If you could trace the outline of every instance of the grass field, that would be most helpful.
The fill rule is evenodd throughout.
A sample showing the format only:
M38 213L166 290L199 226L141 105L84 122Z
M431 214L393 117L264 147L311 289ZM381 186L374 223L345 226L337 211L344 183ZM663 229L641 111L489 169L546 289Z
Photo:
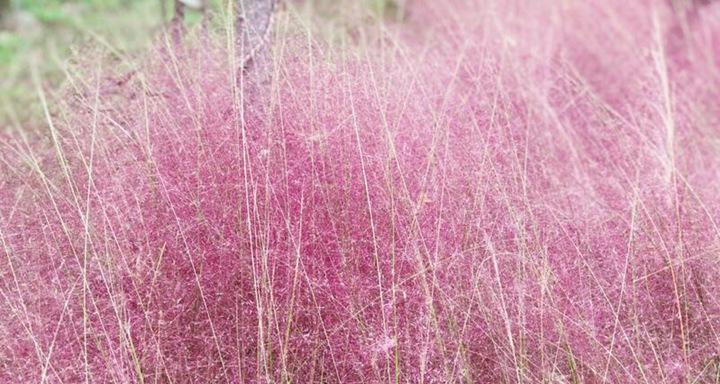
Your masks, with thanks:
M121 52L136 52L148 46L156 32L161 27L163 18L160 2L155 0L135 0L131 1L113 0L12 0L3 18L3 27L0 31L0 115L0 126L23 124L28 129L38 125L39 109L36 86L32 80L31 71L36 70L42 83L56 89L65 80L64 69L73 53L89 47L108 47Z
M146 50L172 16L173 2L166 0L10 0L0 28L0 130L12 125L21 125L30 130L42 124L36 84L32 82L31 70L36 70L42 83L52 89L57 88L63 83L68 60L81 54L83 49L103 49L130 55ZM305 13L323 17L333 33L347 29L348 20L353 19L360 12L375 17L394 19L401 17L401 6L394 0L368 0L354 1L317 0L304 2L298 9ZM216 16L222 14L226 8L224 0L209 0L208 11ZM184 22L190 26L198 23L202 16L196 11L188 11Z

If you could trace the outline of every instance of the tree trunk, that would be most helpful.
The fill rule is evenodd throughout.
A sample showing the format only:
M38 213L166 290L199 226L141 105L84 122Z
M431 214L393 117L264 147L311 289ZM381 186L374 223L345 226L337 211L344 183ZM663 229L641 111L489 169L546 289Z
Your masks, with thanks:
M172 21L175 24L180 24L183 22L184 16L184 9L185 7L183 3L179 0L175 0L174 3L174 13Z
M251 46L256 45L260 40L265 38L270 31L273 16L276 6L276 0L236 0L236 17L237 15L236 26L238 35L243 39L239 42Z
M3 27L4 20L9 16L10 10L10 0L0 0L0 27Z
M267 50L272 31L273 16L277 7L277 0L235 0L236 24L236 33L238 52L242 59L243 70L247 70L256 61L266 59Z

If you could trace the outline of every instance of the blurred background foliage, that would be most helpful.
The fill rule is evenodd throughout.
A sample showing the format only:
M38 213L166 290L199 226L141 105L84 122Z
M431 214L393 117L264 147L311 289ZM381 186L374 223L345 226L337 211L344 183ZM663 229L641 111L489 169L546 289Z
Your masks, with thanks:
M64 69L66 61L74 55L82 55L86 47L98 46L131 56L149 46L164 24L168 23L173 16L174 0L0 0L0 131L10 126L33 125L42 124L43 118L38 100L37 87L31 74L35 70L45 89L57 89L65 77ZM292 7L299 15L323 18L322 26L332 34L343 34L356 28L358 22L366 22L370 19L398 19L402 17L401 6L406 0L280 0L286 6ZM227 8L227 0L204 0L206 10L215 16L216 25L222 25L222 16ZM185 24L190 25L199 23L202 18L201 12L185 11Z
M63 63L72 53L73 49L101 41L103 45L110 45L121 51L134 51L150 44L153 31L162 25L162 14L159 0L0 0L0 96L0 126L8 124L21 124L38 115L37 89L32 80L31 71L35 69L44 84L58 84L64 78Z

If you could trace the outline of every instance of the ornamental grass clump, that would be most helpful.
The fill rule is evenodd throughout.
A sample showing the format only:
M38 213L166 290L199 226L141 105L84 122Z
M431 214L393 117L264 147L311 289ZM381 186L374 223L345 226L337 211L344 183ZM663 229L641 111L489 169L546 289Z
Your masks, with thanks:
M572 1L407 2L402 21L365 21L327 38L290 6L277 12L272 35L259 50L236 43L231 30L224 36L205 31L161 39L152 53L120 64L100 54L88 54L69 70L66 87L49 95L38 86L48 125L39 131L11 130L0 139L0 293L0 379L4 382L389 382L712 383L720 381L719 223L720 215L720 8L714 3L680 11L664 2Z

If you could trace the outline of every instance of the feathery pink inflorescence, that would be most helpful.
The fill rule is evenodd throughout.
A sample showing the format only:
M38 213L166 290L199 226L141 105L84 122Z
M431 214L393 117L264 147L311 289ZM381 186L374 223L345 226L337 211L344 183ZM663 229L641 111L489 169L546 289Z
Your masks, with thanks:
M720 7L714 3L681 10L657 1L457 1L410 1L407 20L357 37L349 47L313 40L307 32L277 33L269 57L238 70L240 52L229 52L222 39L190 38L178 49L159 48L128 75L98 58L54 102L47 135L11 133L0 140L0 293L0 382L398 382L707 383L720 378L720 251L718 221L720 217Z

